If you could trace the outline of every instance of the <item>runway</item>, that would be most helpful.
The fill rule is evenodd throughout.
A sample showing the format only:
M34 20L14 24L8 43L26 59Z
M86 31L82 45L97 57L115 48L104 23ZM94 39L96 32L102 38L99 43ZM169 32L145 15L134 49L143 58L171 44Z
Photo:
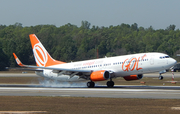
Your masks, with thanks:
M39 76L34 73L29 73L24 72L20 73L0 73L0 77L41 77Z
M66 83L62 83L62 85L59 84L54 86L51 83L47 82L49 83L29 84L0 84L0 96L53 96L74 97L94 97L115 98L138 98L159 99L180 99L180 86L158 86L138 85L115 85L114 88L109 88L108 89L106 85L102 85L100 84L95 86L95 88L87 88L86 86L86 82L75 85L70 86ZM38 77L36 78L40 77L33 73L0 73L0 77ZM145 74L144 77L156 77L157 79L158 73L152 73L150 74ZM171 77L171 72L167 72L169 73L164 74L163 73L164 77ZM176 77L180 77L180 73L176 71L175 76ZM63 85L68 85L66 86L61 86Z
M116 88L106 88L106 86L105 85L99 86L95 88L53 88L41 87L41 85L14 85L14 88L13 85L0 85L0 96L54 96L73 97L95 97L114 98L139 98L158 99L180 99L180 87L178 86L141 86L133 85L126 86L120 85L114 87Z

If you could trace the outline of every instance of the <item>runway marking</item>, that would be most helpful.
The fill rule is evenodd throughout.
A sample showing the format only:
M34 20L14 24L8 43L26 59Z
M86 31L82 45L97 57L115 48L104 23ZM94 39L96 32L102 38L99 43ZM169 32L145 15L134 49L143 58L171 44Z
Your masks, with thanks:
M172 110L180 110L180 107L171 107Z
M60 95L63 97L70 97L70 95Z
M120 91L119 92L125 91L126 92L168 92L175 91L180 92L180 90L171 90L155 89L119 89L115 88L111 89L108 88L104 89L94 88L96 89L88 88L79 88L81 89L77 88L72 88L74 89L70 88L24 88L8 87L0 87L0 90L28 90L26 91L31 90L38 90L42 91L44 90L48 91L46 90L53 91L101 91L108 92L106 91L110 92L108 91L112 92L116 91L116 92Z

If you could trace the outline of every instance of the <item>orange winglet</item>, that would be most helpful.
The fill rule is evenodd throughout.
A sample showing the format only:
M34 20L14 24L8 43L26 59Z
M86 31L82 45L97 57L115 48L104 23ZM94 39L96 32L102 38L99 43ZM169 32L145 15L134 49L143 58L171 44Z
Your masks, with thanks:
M22 64L22 63L16 55L14 52L13 55L16 61L19 66L26 66Z

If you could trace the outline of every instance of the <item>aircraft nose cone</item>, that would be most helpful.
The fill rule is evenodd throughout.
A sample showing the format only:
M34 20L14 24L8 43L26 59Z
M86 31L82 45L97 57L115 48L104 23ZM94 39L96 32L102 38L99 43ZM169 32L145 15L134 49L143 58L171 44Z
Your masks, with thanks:
M170 62L171 62L172 65L176 64L178 62L176 60L172 58Z

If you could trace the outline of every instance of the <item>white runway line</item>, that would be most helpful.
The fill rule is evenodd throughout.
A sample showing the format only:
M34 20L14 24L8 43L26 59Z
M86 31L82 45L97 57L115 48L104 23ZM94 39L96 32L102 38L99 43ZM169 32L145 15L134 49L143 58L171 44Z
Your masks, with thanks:
M0 87L0 90L25 90L29 91L36 90L40 90L44 91L42 90L55 91L100 91L109 92L113 92L118 91L116 92L120 91L119 92L125 91L128 92L169 92L176 91L180 93L180 90L173 90L157 89L119 89L115 88L111 89L107 88L102 89L96 88L95 89L89 88L28 88L12 87Z

